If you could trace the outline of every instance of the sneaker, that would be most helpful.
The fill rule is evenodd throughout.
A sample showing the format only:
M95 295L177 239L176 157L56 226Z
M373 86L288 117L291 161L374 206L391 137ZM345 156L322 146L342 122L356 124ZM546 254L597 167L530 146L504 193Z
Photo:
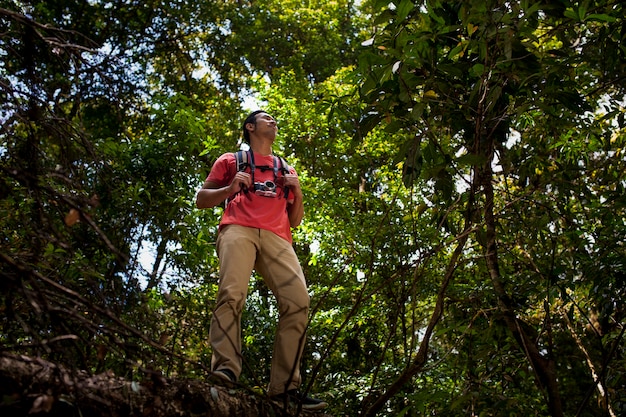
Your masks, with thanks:
M273 396L271 399L275 402L281 404L285 404L288 398L288 403L294 405L300 405L302 409L311 410L320 410L327 407L327 403L321 400L314 398L309 397L301 393L298 390L294 389L288 391L285 393Z
M234 373L229 369L224 368L219 370L214 371L212 375L213 375L217 377L222 380L232 383L236 383L236 377Z

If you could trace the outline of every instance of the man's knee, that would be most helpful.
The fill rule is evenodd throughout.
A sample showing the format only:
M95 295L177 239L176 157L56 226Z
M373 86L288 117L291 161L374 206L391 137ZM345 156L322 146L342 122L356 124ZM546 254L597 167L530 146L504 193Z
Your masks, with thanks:
M284 296L281 296L277 299L279 307L280 314L288 314L295 315L299 314L308 316L309 309L310 305L310 297L305 289L304 291L292 292Z

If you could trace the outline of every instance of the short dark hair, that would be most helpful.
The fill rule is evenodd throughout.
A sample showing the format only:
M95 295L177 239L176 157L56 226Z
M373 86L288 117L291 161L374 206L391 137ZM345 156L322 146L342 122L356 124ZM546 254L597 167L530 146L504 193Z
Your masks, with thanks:
M248 115L243 123L242 129L243 131L243 139L245 143L249 144L250 139L249 134L249 133L246 128L246 126L249 122L256 125L256 116L261 113L265 113L265 111L263 110L256 110Z

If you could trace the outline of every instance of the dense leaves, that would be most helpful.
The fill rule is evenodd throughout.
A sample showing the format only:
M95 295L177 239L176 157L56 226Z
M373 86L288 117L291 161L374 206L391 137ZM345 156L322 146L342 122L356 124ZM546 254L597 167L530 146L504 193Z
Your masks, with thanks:
M623 134L619 120L624 111L619 101L623 96L623 68L608 73L596 54L605 34L623 36L622 8L614 3L589 5L533 4L502 2L426 2L420 7L404 0L379 16L385 28L370 41L372 51L363 55L363 99L371 105L367 118L416 133L407 137L403 174L405 185L428 181L435 185L430 199L436 211L446 211L432 218L453 236L461 230L454 222L455 212L466 219L464 230L474 229L464 253L467 260L458 265L448 304L450 327L465 321L472 334L482 328L481 337L464 337L461 363L470 365L466 372L455 379L469 395L454 401L454 409L477 410L498 406L481 398L492 398L491 387L507 388L507 398L531 405L531 399L520 401L529 388L507 383L507 379L520 380L512 369L523 370L522 381L530 368L548 399L545 412L555 416L583 411L594 385L609 415L622 406L619 393L614 404L607 400L607 381L596 372L599 367L604 374L621 368L620 354L601 360L592 357L584 330L598 306L589 297L590 286L599 289L616 306L623 290L623 280L615 275L605 281L600 270L624 270L608 256L590 255L607 245L623 253L623 205L607 205L604 193L590 184L590 164L622 165ZM578 215L586 216L593 206L620 218L616 240L599 244L597 225L586 232ZM588 363L586 388L579 386L579 376L565 377L584 360ZM489 370L480 369L490 358L504 358L495 382ZM495 355L505 344L507 350L515 348L525 359ZM620 345L622 334L618 329L609 344L615 348ZM624 316L612 309L611 323L623 323ZM615 50L610 60L623 60L623 51ZM581 259L592 260L594 265L581 268ZM483 344L493 338L492 349ZM392 395L402 387L391 386Z
M5 2L0 10L0 88L5 99L0 104L0 179L1 349L36 356L91 373L110 371L134 381L149 379L155 370L168 377L206 379L211 351L206 337L217 284L216 231L221 209L195 210L194 194L219 154L238 149L241 118L260 104L279 120L279 137L274 149L298 169L306 198L306 219L293 236L310 288L313 306L304 361L305 388L328 400L333 415L621 415L626 407L624 352L626 228L624 153L625 35L623 5L617 1L574 2L428 1L78 2L69 0L52 2ZM262 393L266 383L277 310L270 292L256 275L251 281L243 337L245 359L242 383Z

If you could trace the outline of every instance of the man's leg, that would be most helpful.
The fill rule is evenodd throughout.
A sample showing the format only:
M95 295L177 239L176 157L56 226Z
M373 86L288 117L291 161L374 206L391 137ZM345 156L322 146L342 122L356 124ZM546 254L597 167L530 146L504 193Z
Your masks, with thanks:
M299 261L290 243L270 231L261 230L261 240L262 244L256 264L256 268L276 297L279 310L279 320L275 337L268 394L272 396L280 394L292 389L297 389L301 383L300 362L305 342L305 333L307 325L310 299L305 280Z
M241 316L247 295L249 281L256 257L258 237L258 230L235 225L230 225L220 231L217 242L217 251L220 262L220 272L219 285L215 309L212 316L209 336L213 351L211 366L212 371L228 369L238 378L242 370L241 341Z

